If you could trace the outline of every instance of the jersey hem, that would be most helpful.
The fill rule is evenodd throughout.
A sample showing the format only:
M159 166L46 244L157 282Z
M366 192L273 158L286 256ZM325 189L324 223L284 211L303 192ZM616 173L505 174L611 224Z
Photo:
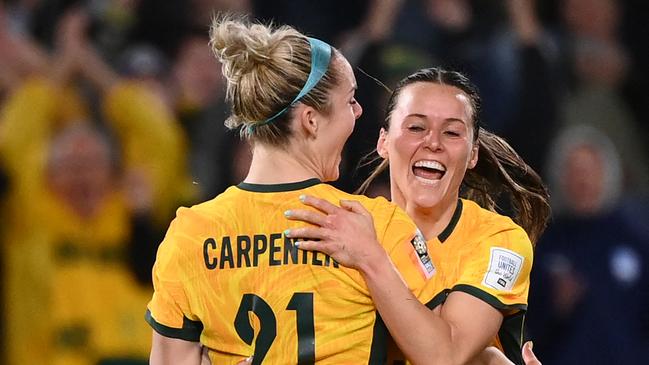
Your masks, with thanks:
M147 309L145 316L146 322L158 333L166 337L178 339L193 342L199 342L201 333L203 329L203 324L199 321L193 321L183 316L183 328L177 328L169 327L158 322L154 319L149 309Z

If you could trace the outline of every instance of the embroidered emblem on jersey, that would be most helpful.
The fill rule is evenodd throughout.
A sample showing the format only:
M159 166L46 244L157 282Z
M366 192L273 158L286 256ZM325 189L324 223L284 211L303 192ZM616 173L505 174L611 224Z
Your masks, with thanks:
M492 247L490 257L488 270L484 277L482 284L489 287L499 290L507 291L511 291L522 269L524 258L520 255L510 250L504 249L505 248Z
M418 230L417 230L414 237L411 241L411 243L416 253L418 258L418 262L423 270L424 274L427 279L431 278L435 272L435 268L431 259L428 254L426 241L422 233Z

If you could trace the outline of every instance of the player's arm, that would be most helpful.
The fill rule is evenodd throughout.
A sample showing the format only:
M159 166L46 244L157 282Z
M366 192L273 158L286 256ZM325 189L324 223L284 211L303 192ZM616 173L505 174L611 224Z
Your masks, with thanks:
M193 342L167 337L153 331L152 346L150 356L150 365L200 365L202 360L202 348L200 342Z
M196 217L190 209L180 208L175 219L171 223L164 240L159 246L156 260L152 273L154 292L151 300L148 304L145 319L153 329L153 334L150 355L150 364L157 365L189 364L194 365L202 364L203 353L204 349L200 341L201 336L204 326L191 310L189 294L193 294L184 281L186 270L192 270L191 261L186 254L193 245L194 236L188 235L188 226L194 223Z
M309 250L318 250L330 255L343 265L359 270L363 276L377 308L395 340L408 359L415 364L465 364L471 361L486 348L498 331L504 316L495 308L477 298L462 292L452 292L439 316L435 314L417 300L405 284L397 270L383 248L378 242L371 215L357 202L341 202L342 209L322 200L311 197L305 197L303 202L318 209L324 213L302 210L290 211L289 218L311 223L317 226L294 229L289 232L290 236L311 239L300 243L299 248Z
M378 311L399 347L413 364L467 364L485 349L496 334L502 322L503 316L499 311L483 301L468 294L455 292L449 296L439 316L434 313L418 301L403 282L387 255L379 260L377 255L373 260L365 262L357 267L365 279Z

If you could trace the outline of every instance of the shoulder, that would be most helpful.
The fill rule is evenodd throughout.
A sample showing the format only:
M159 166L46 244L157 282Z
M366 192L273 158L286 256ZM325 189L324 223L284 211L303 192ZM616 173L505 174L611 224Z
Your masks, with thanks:
M463 209L463 216L467 218L474 228L480 228L480 231L494 231L512 229L523 229L513 221L510 217L485 209L472 200L462 199Z
M527 234L523 228L517 224L509 217L483 208L473 201L463 199L463 217L466 221L462 229L470 233L481 246L487 249L494 247L502 248L516 252L525 257L531 257L533 253L533 246Z
M202 248L205 239L215 235L231 226L236 224L235 218L232 212L232 208L235 204L228 189L222 194L213 199L188 207L181 207L177 209L175 217L170 224L166 234L158 252L158 261L166 253L177 258Z
M189 219L188 218L194 219L202 223L212 222L224 219L231 220L236 213L233 208L241 206L248 197L245 196L249 193L234 186L231 186L220 194L213 198L196 204L190 207L183 207L177 210L177 218Z
M472 231L477 235L489 237L495 235L511 233L524 236L526 241L530 241L526 233L522 227L516 223L509 217L483 208L473 201L463 199L463 211L462 215L465 220L465 225L463 229Z

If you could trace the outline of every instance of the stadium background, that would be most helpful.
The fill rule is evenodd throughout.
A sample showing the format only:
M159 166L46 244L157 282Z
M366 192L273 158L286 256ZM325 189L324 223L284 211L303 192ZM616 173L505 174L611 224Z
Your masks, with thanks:
M309 1L287 0L4 0L0 4L0 238L2 250L2 344L2 363L84 364L135 363L145 358L150 334L142 318L150 287L150 270L156 248L176 207L208 199L244 178L251 153L236 133L222 127L227 114L221 70L207 46L210 17L222 11L238 12L256 19L290 25L337 46L355 66L364 113L346 147L338 188L354 192L372 168L358 163L373 150L388 93L376 80L391 88L399 78L421 67L440 65L465 72L479 86L483 100L482 126L504 136L546 180L552 193L553 219L536 249L527 331L540 358L547 364L580 363L628 363L649 358L649 88L647 13L639 0L347 0ZM389 188L385 176L370 188L369 195L387 195Z

